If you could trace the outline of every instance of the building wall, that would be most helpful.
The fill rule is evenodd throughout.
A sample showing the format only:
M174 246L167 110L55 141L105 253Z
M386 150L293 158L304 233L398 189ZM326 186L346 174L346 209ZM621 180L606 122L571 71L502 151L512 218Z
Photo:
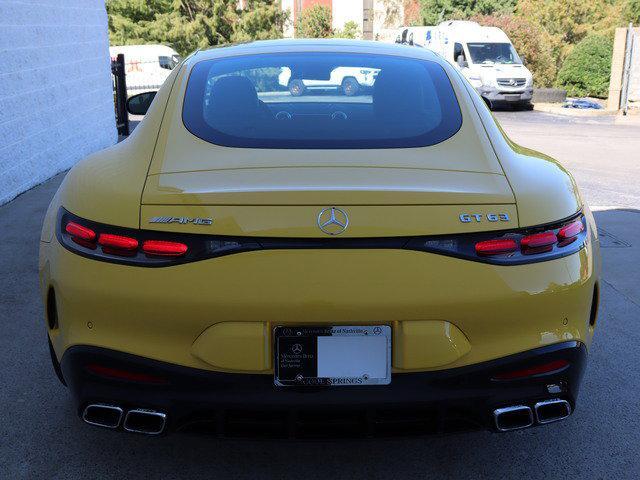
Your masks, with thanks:
M0 72L0 170L0 204L5 203L24 191L69 168L88 154L117 142L108 45L107 18L104 0L1 0L0 5L0 57L2 61Z

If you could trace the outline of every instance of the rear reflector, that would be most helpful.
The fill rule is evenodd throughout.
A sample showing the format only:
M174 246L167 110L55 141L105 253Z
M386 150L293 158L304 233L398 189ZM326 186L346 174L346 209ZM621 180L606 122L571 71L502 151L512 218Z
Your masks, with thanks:
M96 364L90 364L86 366L87 370L93 373L104 377L143 383L164 384L168 383L165 378L160 377L143 373L126 371L112 368Z
M502 373L494 376L493 380L510 380L523 378L555 372L568 366L569 362L565 360L558 360L532 367L525 369Z
M185 254L188 248L186 244L175 242L154 240L144 241L142 248L144 252L151 255L166 256L181 256Z
M98 242L101 246L110 248L111 249L132 251L138 249L138 240L134 238L124 236L109 234L100 234Z
M96 233L92 230L77 223L73 222L68 222L65 227L65 231L73 237L90 242L94 241L96 237Z
M475 248L477 254L482 255L494 255L507 253L517 251L517 244L515 240L511 239L496 239L494 240L489 240L476 243Z

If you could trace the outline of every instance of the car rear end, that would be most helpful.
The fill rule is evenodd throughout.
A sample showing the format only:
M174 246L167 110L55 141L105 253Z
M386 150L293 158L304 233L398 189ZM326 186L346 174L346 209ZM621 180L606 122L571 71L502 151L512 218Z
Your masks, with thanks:
M308 53L304 45L276 53L264 46L197 55L183 66L166 96L156 143L141 182L137 226L100 214L101 202L76 200L102 194L103 190L58 194L51 223L55 238L41 250L42 285L48 307L49 334L61 371L86 422L146 433L191 429L224 435L315 436L429 433L474 428L509 430L565 418L573 411L597 312L597 240L591 214L580 205L545 213L550 221L522 225L518 200L468 92L451 68L426 52L401 55L402 47L393 47L393 56L326 45ZM278 72L293 65L321 80L337 67L380 69L372 91L353 96L325 96L300 104L279 87ZM67 190L89 172L104 171L103 165L87 165L69 175Z

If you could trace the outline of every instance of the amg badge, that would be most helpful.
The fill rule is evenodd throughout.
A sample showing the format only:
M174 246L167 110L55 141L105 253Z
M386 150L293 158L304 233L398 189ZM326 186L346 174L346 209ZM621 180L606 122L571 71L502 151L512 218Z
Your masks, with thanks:
M210 218L196 218L182 217L160 216L150 218L149 223L161 223L168 224L173 223L186 224L191 223L195 225L212 225L214 219Z
M509 222L511 217L506 213L490 213L486 215L486 220L490 222L499 222L497 221L505 222ZM460 221L464 223L469 223L474 221L481 222L484 216L483 214L470 214L464 213L459 215Z

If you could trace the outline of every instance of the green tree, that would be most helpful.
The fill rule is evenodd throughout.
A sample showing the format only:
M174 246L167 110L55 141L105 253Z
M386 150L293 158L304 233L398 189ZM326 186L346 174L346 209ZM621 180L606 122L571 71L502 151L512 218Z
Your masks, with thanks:
M613 49L613 42L610 37L595 35L590 35L580 42L568 56L558 74L558 85L567 89L569 96L590 96L606 98L608 92L611 67L611 60Z
M496 13L512 13L518 0L420 0L420 12L423 25L437 25L441 20L458 19L464 19L474 15L490 15Z
M626 21L634 23L637 26L640 22L640 0L628 0L624 10L624 14Z
M317 4L303 10L295 26L295 31L296 37L305 38L329 38L333 37L334 33L332 26L331 10L326 6L318 4Z
M287 14L281 10L279 0L249 0L244 10L237 9L238 1L231 0L107 0L107 9L109 16L109 27L112 44L162 43L171 45L183 56L196 49L233 42L259 39L278 38L282 36L282 27Z
M538 25L522 17L513 15L501 15L491 16L481 15L470 18L482 25L498 27L504 31L511 40L518 53L525 58L527 66L532 72L534 79L534 86L539 87L549 87L554 84L557 71L548 33Z
M355 39L360 38L361 34L358 24L354 21L349 21L345 23L343 30L336 29L332 35L336 38L340 38Z

